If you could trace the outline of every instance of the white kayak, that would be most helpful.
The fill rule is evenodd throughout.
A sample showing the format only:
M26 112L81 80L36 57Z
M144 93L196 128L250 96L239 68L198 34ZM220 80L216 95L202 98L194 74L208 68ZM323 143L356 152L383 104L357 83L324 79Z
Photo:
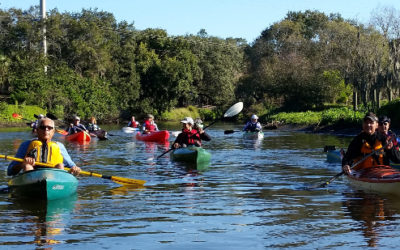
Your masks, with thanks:
M127 127L123 127L122 130L124 133L132 133L136 132L140 130L139 128Z

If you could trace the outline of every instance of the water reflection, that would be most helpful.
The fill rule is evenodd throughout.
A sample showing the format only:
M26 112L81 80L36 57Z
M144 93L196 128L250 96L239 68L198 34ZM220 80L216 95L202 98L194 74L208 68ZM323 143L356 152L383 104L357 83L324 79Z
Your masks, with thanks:
M14 218L13 224L15 224L14 229L21 232L23 236L18 243L22 243L28 245L34 244L38 247L46 247L46 249L51 249L50 245L54 245L62 243L62 241L57 239L57 236L65 234L64 230L70 218L70 213L75 207L77 196L75 195L64 199L50 201L10 198L10 203L6 209L8 212L13 214ZM0 244L5 245L14 244L17 242L3 242ZM19 232L12 232L11 235L17 234ZM29 240L32 236L33 240Z
M348 213L353 219L362 223L359 230L361 230L368 246L371 247L378 247L378 240L381 238L380 233L384 231L387 221L395 221L400 213L400 204L395 196L386 196L381 194L369 193L362 191L356 191L353 193L344 193L345 199L343 204Z

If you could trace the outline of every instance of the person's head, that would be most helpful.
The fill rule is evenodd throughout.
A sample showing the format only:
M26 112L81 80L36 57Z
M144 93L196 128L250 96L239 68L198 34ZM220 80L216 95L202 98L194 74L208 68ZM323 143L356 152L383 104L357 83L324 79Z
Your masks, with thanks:
M380 118L379 116L378 127L378 131L382 133L387 134L389 130L391 121L387 116L381 116Z
M135 116L132 116L131 119L131 121L135 121Z
M254 113L251 117L251 121L253 122L257 122L258 118L259 117L255 114Z
M369 134L373 134L376 130L378 127L378 119L376 115L372 112L367 112L363 119L363 123L362 127L364 132Z
M55 130L55 126L54 121L48 118L41 118L43 119L39 119L38 124L37 130L38 138L40 141L47 142L51 141L52 137L54 136Z
M38 117L38 119L43 119L45 116L43 114L39 114Z
M193 127L194 123L193 119L190 117L186 117L182 120L181 121L182 125L183 123L183 128L186 129L192 130L190 129Z
M199 118L197 118L194 120L194 124L193 128L198 129L203 129L203 121Z
M74 115L73 120L74 125L78 125L80 122L80 117L76 116L75 117Z
M146 120L153 121L154 120L154 116L151 114L147 114L146 118L148 119Z
M98 123L97 122L94 116L93 115L90 119L90 123L94 124Z

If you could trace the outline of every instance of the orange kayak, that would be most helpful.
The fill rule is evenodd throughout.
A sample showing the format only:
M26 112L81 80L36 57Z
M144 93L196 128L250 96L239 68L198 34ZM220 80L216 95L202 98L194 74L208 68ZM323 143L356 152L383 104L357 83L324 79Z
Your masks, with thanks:
M160 131L156 131L149 133L145 134L141 134L139 131L136 135L136 139L139 140L143 141L160 142L164 142L168 140L170 135L168 131L167 130L164 130Z
M77 133L69 135L66 136L66 139L70 141L81 142L90 142L91 138L90 134L89 134L86 132L82 131Z
M400 171L389 166L376 166L374 167L365 169L357 171L353 171L351 175L346 175L350 183L351 184L359 188L366 189L366 190L375 191L400 195Z

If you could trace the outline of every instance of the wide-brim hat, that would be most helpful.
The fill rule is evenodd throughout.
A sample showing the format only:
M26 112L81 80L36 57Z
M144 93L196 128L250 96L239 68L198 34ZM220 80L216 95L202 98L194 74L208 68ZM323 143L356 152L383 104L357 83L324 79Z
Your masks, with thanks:
M194 122L192 118L190 117L185 117L182 121L181 119L181 123L186 123L184 124L190 123L188 124L194 125Z

